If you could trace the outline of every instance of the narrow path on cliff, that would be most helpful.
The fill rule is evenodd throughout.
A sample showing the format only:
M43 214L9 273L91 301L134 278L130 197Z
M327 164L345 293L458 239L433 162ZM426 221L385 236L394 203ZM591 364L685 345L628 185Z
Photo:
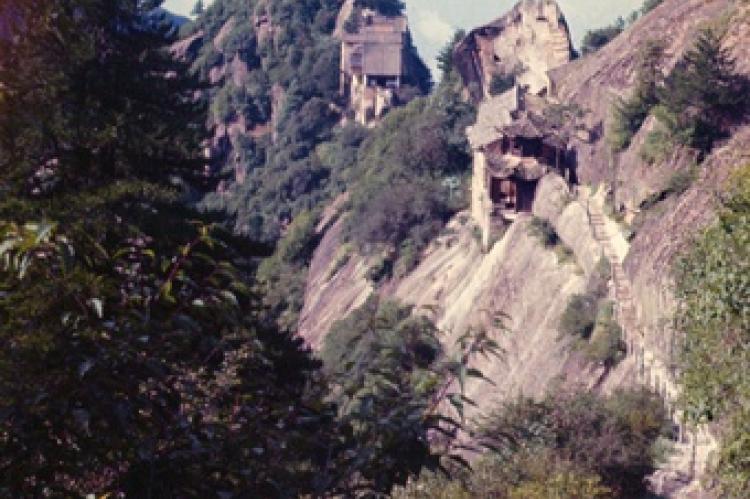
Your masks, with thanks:
M680 391L672 371L655 351L651 350L647 337L659 332L645 330L639 319L639 313L632 289L632 285L623 267L623 262L629 250L629 245L619 230L617 222L605 215L604 204L605 189L601 188L597 192L589 195L587 204L590 222L595 239L600 243L603 255L610 261L618 323L623 331L623 339L627 346L627 361L632 363L635 373L634 382L647 386L663 397L665 404L678 431L672 455L650 479L655 492L670 497L701 497L698 479L708 465L710 457L718 450L718 441L703 427L689 431L682 420L682 413L675 408Z

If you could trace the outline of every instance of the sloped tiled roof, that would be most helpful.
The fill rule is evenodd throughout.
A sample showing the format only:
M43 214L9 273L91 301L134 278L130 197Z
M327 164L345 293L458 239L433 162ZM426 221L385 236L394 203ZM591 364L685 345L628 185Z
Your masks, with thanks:
M488 99L482 102L479 106L476 123L468 129L468 138L473 148L481 148L490 144L502 136L502 129L513 124L513 114L517 112L520 106L518 88L514 88L500 95Z
M391 17L370 15L363 20L364 24L357 33L350 33L343 35L343 42L351 47L348 53L362 57L357 69L368 75L397 76L403 74L403 52L408 25L405 16ZM345 70L351 71L354 65L349 61L344 61Z

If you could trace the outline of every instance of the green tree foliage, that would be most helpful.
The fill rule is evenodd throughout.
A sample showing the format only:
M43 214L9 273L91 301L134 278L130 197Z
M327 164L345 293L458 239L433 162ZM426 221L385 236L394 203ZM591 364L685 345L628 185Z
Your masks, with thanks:
M631 97L625 100L621 99L615 104L613 122L610 129L610 144L615 151L620 151L625 149L629 146L633 136L638 132L653 108L659 101L657 92L664 79L662 71L664 44L656 40L651 40L646 42L639 55L639 60L637 68L637 81L635 89Z
M440 50L437 57L437 66L441 73L441 81L445 79L450 78L453 73L454 65L453 55L455 46L465 38L466 34L465 30L460 29L455 32L451 41Z
M387 493L395 482L404 483L410 475L418 473L422 466L436 467L438 463L431 451L426 426L422 424L440 387L437 366L444 356L435 326L425 318L412 318L411 309L394 302L382 301L373 296L359 309L345 319L335 324L326 338L322 353L325 369L333 375L340 388L340 409L344 418L352 420L359 440L366 442L373 452L370 463L361 470L363 479L373 482L375 488ZM386 424L367 416L368 412L377 414Z
M582 352L585 358L589 361L610 369L620 362L625 357L626 347L622 338L622 330L615 320L614 303L606 299L608 291L608 282L611 277L610 261L603 256L589 279L585 293L572 295L560 319L559 331L574 338L573 348Z
M464 396L465 383L471 378L483 379L481 373L468 367L476 356L494 356L499 354L498 345L483 332L469 332L458 340L451 357L443 349L439 337L440 333L429 319L413 315L412 308L373 296L346 318L336 323L326 337L322 353L324 368L334 382L340 420L352 429L356 468L345 462L337 471L368 491L387 494L396 485L403 485L409 477L417 474L423 469L438 470L446 460L463 463L450 444L462 424L464 405L472 402ZM436 437L442 435L443 444Z
M0 495L14 497L103 495L123 493L133 497L208 497L220 491L264 497L314 492L314 469L329 413L312 375L318 367L296 339L260 325L257 299L247 290L248 258L256 249L214 228L210 220L183 206L184 193L206 186L199 149L205 109L192 99L196 87L163 48L171 27L157 25L138 1L17 2L20 34L13 41L1 40L0 99L0 320Z
M464 194L456 195L445 179L466 176L472 160L464 129L474 120L475 112L472 106L464 102L461 96L461 81L454 70L441 81L436 91L428 97L416 99L403 108L392 111L362 144L355 170L359 178L351 190L351 209L347 219L347 237L363 252L380 251L385 247L391 256L387 266L401 274L409 271L418 261L419 254L440 230L451 216L465 207L467 202Z
M268 132L262 136L230 135L219 141L213 167L226 178L224 191L206 194L199 205L206 210L227 212L232 219L235 231L272 245L278 241L286 225L297 216L331 201L343 189L341 171L317 154L324 143L336 140L333 129L341 120L340 110L345 104L339 95L340 42L331 36L341 3L336 0L283 1L267 3L251 0L216 0L184 35L203 32L202 42L191 55L193 72L202 79L208 79L237 58L247 65L248 74L239 81L230 77L220 78L204 94L212 106L211 124L217 126L230 125L242 119L249 129L265 126ZM409 41L404 63L408 74L403 83L420 94L430 91L431 81L429 71ZM237 171L242 173L245 182L233 182ZM269 23L263 27L255 22L260 18ZM276 108L275 122L271 121L275 102ZM217 38L223 41L218 47L214 42Z
M621 33L623 32L626 26L625 20L621 17L616 20L614 24L601 28L587 31L582 41L581 52L584 56L594 53L607 44Z
M392 437L433 463L435 450L425 436L447 427L455 434L462 421L439 416L436 407L451 402L460 408L463 400L454 387L466 378L471 357L497 348L485 335L470 335L456 347L456 360L440 355L434 329L427 321L398 321L396 330L415 341L400 345L392 335L361 380L380 386L370 395L355 389L359 401L375 396L372 404L330 405L343 392L329 388L301 341L266 324L266 312L250 289L253 261L261 249L218 229L209 217L187 207L188 195L213 186L200 152L206 108L195 97L196 85L164 49L171 27L162 27L147 14L152 6L126 0L84 0L17 3L22 36L0 40L0 277L0 495L9 497L72 496L184 497L243 496L251 497L352 496L372 492L385 493L410 470L393 464L405 461ZM315 210L294 217L272 258L294 267L309 259L314 244ZM343 129L320 151L333 167L345 167L363 138L360 129ZM286 117L283 127L300 142L315 140L327 106L312 98L301 105L312 118L299 124ZM386 363L388 346L415 347L414 353ZM434 349L440 364L425 359L422 347ZM416 373L412 383L399 385L405 372ZM209 9L204 17L210 21L217 12Z
M254 1L218 0L182 35L205 34L191 55L192 71L202 79L214 78L215 83L203 93L211 107L210 124L222 130L242 122L248 129L265 130L262 134L229 134L216 140L211 168L224 178L221 189L203 196L198 205L203 210L227 213L227 223L236 232L273 247L286 236L286 229L298 218L320 210L338 195L358 182L358 150L368 131L353 124L337 129L345 103L339 94L339 72L340 42L330 37L341 4L336 0L285 1L269 3ZM266 302L285 328L294 326L302 304L307 261L290 262L277 255L261 267L260 286ZM426 93L432 88L429 71L409 41L404 62L407 74L399 98ZM248 71L241 79L227 76L217 79L224 67L235 68L237 59L247 65ZM361 10L358 6L352 18L357 19Z
M513 75L494 74L491 79L490 84L489 92L491 96L495 96L500 95L511 89L515 86L516 81L516 77Z
M634 24L640 17L644 16L653 10L661 4L664 0L645 0L641 8L635 10L627 16L627 20L620 17L611 25L601 28L587 31L582 42L581 54L588 55L597 51L618 36L630 25Z
M318 218L315 212L305 212L298 215L290 225L285 235L279 242L273 255L263 260L259 266L257 273L257 280L269 317L274 319L284 330L295 331L299 321L299 313L304 305L304 298L308 267L319 238L316 229Z
M620 391L606 398L590 394L564 394L550 395L540 402L524 399L508 404L487 420L481 432L488 445L497 451L491 456L497 460L498 478L507 480L507 484L545 483L549 476L572 469L584 476L596 476L619 497L636 497L644 492L643 478L655 470L656 461L653 446L666 429L666 413L658 396L650 393ZM536 458L549 464L545 465L529 465ZM534 468L540 473L535 477Z
M747 113L746 91L749 87L747 79L736 73L734 61L727 50L722 47L723 35L711 28L701 31L694 47L686 53L658 91L660 105L654 113L676 141L705 153L711 150L715 141L727 136L730 127Z
M580 337L584 339L588 339L593 331L597 315L598 307L598 303L596 297L586 294L577 294L572 296L566 308L561 317L559 326L561 331L568 335Z
M202 15L205 9L204 5L203 0L197 0L197 1L191 11L191 15L196 16Z
M203 80L237 58L247 66L248 72L241 80L222 78L205 91L205 97L212 105L212 125L228 125L242 118L248 129L267 126L269 133L260 137L230 135L217 147L213 168L228 179L223 193L210 193L200 202L203 209L227 212L234 221L234 230L273 245L280 237L283 229L296 215L315 208L334 194L328 183L332 172L318 160L314 152L318 145L332 138L332 129L339 118L332 105L338 98L338 72L330 69L339 66L339 45L330 37L339 6L334 0L288 1L263 4L255 1L217 0L207 9L205 14L190 26L189 34L203 32L202 42L191 56L193 73ZM255 21L259 16L275 29L274 35L263 37ZM232 179L241 170L246 181L237 184ZM271 124L274 95L277 107L276 122ZM214 42L222 31L223 43L217 47Z
M681 358L682 369L681 380L684 387L684 404L689 414L697 421L711 420L724 421L728 430L723 440L718 472L727 497L742 497L750 493L750 468L748 461L750 454L747 437L748 405L750 401L750 348L750 222L750 167L745 166L734 176L731 188L717 222L700 235L676 266L677 296L681 304L676 319L677 329L685 334L684 346Z
M550 248L554 247L560 243L560 239L553 225L547 220L536 217L534 217L529 226L529 231L530 235L537 237L544 246Z
M600 305L595 323L589 343L584 346L583 350L585 355L588 360L604 367L610 369L619 363L625 357L626 351L626 346L622 338L622 329L617 323L614 317L614 303L609 302L603 305Z
M663 3L664 0L645 0L643 5L641 8L640 13L642 16L647 14Z
M425 499L429 498L460 499L478 497L542 498L557 497L596 498L619 498L642 497L645 492L644 478L655 470L659 454L657 441L667 428L666 413L657 395L639 391L618 391L607 397L584 393L564 393L549 395L541 401L521 399L506 404L484 420L477 436L488 450L471 469L448 477L424 472L418 480L393 494L398 499Z

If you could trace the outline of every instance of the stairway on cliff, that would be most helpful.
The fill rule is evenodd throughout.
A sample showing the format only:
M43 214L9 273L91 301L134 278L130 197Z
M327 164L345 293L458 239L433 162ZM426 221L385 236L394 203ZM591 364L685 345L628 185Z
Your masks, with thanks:
M627 360L635 364L635 382L647 386L661 395L677 429L676 439L672 443L672 449L667 459L649 479L654 493L676 498L703 498L700 484L697 478L708 467L711 456L718 449L718 442L704 427L688 430L682 419L680 412L675 410L675 404L679 394L679 387L671 371L645 341L648 332L640 325L637 306L630 281L625 272L622 263L629 249L616 228L618 224L604 213L604 192L598 192L590 196L587 204L590 224L595 238L600 245L603 255L609 260L618 322L623 332L623 339L627 346Z

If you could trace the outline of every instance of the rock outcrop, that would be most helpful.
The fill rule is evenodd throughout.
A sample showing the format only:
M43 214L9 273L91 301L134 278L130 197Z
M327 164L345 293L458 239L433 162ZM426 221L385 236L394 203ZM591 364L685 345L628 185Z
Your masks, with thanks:
M664 42L664 59L662 64L665 72L671 70L685 51L692 47L698 30L728 15L730 31L737 34L727 38L727 45L737 59L739 69L750 74L750 53L740 47L740 35L747 26L747 16L739 11L729 17L732 9L748 10L748 6L740 7L731 0L665 0L663 4L652 11L597 52L549 71L552 97L559 102L577 106L584 111L587 128L595 131L596 140L578 146L579 176L582 183L613 182L615 176L622 198L617 201L635 207L646 197L658 189L670 174L693 159L684 157L664 168L649 166L638 154L651 124L647 124L635 138L629 152L625 152L615 163L604 135L610 124L613 106L617 98L629 96L635 85L639 55L643 47L651 40Z
M468 388L484 410L515 394L540 395L557 383L609 390L640 383L656 389L672 404L680 391L673 370L679 337L670 324L676 305L672 290L672 264L699 231L713 221L728 179L735 168L750 162L750 125L740 126L702 162L694 183L682 193L668 197L647 212L639 213L640 222L632 235L602 209L605 195L614 192L617 207L622 203L635 212L645 198L662 191L674 174L695 164L696 156L682 149L650 166L638 154L647 134L657 125L650 117L624 153L614 157L604 137L615 98L627 96L634 85L638 53L645 42L658 37L666 43L664 69L668 72L692 45L698 29L722 18L726 30L725 45L736 58L738 70L750 76L750 53L742 48L750 38L750 5L726 0L667 0L598 52L565 65L562 39L570 40L559 10L553 2L527 0L493 23L473 31L455 51L455 60L476 100L485 98L491 75L506 72L520 62L529 66L519 80L531 88L549 85L551 101L583 110L586 131L594 132L575 142L579 188L570 189L567 181L555 174L546 175L538 183L532 215L549 221L575 258L563 262L528 232L531 215L522 214L488 252L483 252L467 213L457 216L424 254L418 267L406 277L374 291L365 278L366 261L354 254L341 269L331 272L333 248L340 246L338 231L326 233L311 275L303 332L316 345L335 319L354 309L368 291L394 296L433 316L445 335L447 347L469 327L493 327L492 318L498 313L508 314L509 333L499 338L505 353L503 360L482 361L478 367L498 386L490 390L477 384ZM611 371L584 363L557 331L560 316L572 295L583 291L604 252L614 265L610 290L626 332L630 353L625 361ZM717 441L704 430L697 438L682 440L678 448L688 441L696 451L684 448L654 478L655 489L672 497L708 497L695 480L711 457Z
M493 75L515 75L517 82L528 87L533 94L548 88L548 79L547 72L570 61L572 54L572 46L568 26L558 4L553 0L522 0L507 14L484 26L474 29L455 49L454 60L474 100L478 101L489 94L489 87Z
M362 304L371 291L395 298L415 306L416 312L430 315L445 333L444 342L449 349L468 328L493 328L497 314L507 314L507 332L497 334L505 353L502 359L480 359L477 365L498 387L488 394L483 383L469 384L468 392L477 399L481 410L490 408L507 397L521 393L539 397L555 382L571 385L589 385L599 378L601 371L597 366L586 366L578 354L570 349L568 340L561 339L557 329L559 318L573 294L582 292L600 256L600 252L587 221L585 200L573 199L565 181L552 173L541 180L539 199L535 206L536 215L549 219L575 256L571 261L561 262L557 253L543 245L529 230L530 215L522 215L488 253L484 252L467 213L458 214L449 224L444 234L433 242L424 254L420 264L406 277L377 289L366 279L367 260L353 253L340 266L335 263L341 256L340 221L328 230L315 254L310 271L300 333L313 347L319 348L331 324Z

